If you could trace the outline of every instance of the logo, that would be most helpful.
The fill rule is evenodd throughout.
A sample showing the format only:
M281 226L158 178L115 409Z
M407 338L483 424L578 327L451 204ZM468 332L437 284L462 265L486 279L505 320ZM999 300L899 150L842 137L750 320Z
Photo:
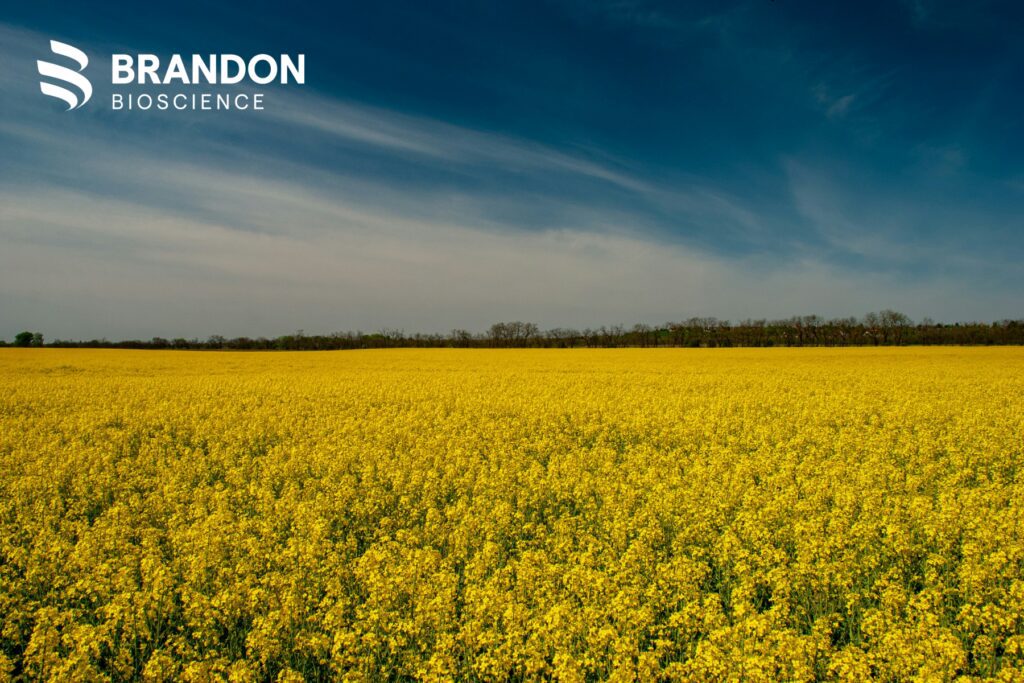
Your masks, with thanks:
M248 58L233 54L171 54L169 59L151 53L115 54L110 55L111 73L110 111L215 111L238 110L263 111L267 92L281 87L305 84L305 54L276 54L260 53ZM41 93L67 103L69 111L82 108L93 96L93 86L82 73L90 63L84 51L68 44L51 39L50 48L53 53L74 63L77 69L41 60L37 61Z
M58 81L78 89L81 93L81 100L77 93L63 86L41 81L40 88L43 94L62 100L68 104L68 111L79 108L89 101L93 91L90 82L80 72L84 70L88 64L88 57L84 52L70 45L56 41L50 40L50 48L53 53L76 62L79 68L77 72L60 65L42 61L37 61L38 71L41 76Z

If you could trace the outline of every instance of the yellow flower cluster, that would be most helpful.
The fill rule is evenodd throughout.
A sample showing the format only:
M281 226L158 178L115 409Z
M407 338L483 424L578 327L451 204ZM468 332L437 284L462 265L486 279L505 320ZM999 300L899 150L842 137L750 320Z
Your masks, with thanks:
M408 350L291 354L28 350L0 350L0 679L202 681L398 680L737 681L1024 679L1024 351L1017 349L531 350Z

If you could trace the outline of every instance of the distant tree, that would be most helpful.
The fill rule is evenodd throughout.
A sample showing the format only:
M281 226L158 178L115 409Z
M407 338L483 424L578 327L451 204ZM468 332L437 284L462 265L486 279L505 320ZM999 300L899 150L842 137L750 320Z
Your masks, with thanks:
M473 334L469 331L464 329L456 328L451 331L449 338L452 344L457 347L468 347L472 344L473 338Z
M489 336L494 344L500 346L524 346L533 341L539 336L539 329L536 324L518 321L512 322L497 323L491 326Z
M873 341L874 345L878 345L881 339L881 332L882 328L881 321L879 314L873 312L869 312L864 316L862 324L864 328L864 334Z
M575 346L577 342L581 337L581 333L577 330L569 328L554 328L546 333L545 335L550 345L563 348Z
M898 345L902 343L905 335L906 329L913 323L907 315L890 309L887 309L880 312L879 317L880 323L883 329L883 339L886 344L891 340L894 344Z
M642 347L645 347L657 345L657 338L655 329L646 324L635 324L631 333L634 343Z
M18 347L42 347L44 344L44 338L42 334L37 332L23 331L15 335L13 346Z
M406 337L403 329L385 327L380 329L379 336L383 341L382 342L385 347L400 346L400 342Z

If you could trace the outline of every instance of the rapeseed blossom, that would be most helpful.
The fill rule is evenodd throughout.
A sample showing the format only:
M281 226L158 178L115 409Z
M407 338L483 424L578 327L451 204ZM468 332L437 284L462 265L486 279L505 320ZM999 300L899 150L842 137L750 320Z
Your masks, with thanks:
M885 349L437 350L262 354L3 349L0 358L0 680L298 681L303 680L810 681L814 680L1024 680L1024 349L890 348Z

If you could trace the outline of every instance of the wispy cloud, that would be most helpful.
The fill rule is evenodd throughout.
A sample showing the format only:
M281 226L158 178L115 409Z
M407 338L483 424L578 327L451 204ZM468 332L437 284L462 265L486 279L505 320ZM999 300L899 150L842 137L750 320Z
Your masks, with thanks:
M545 169L577 174L604 181L632 191L647 192L652 189L648 183L622 170L623 164L616 168L576 155L572 155L532 142L419 117L410 116L367 106L340 102L317 96L289 96L283 98L269 113L269 117L287 125L303 127L353 142L442 161L470 165L494 164L501 168L518 170Z
M879 191L868 203L861 194L831 178L827 170L790 160L787 167L794 204L802 217L813 229L824 246L840 260L856 259L860 268L877 272L910 272L929 271L954 280L986 279L991 277L1016 278L1022 274L1017 254L1010 250L1000 255L980 254L970 248L970 242L978 229L992 230L1000 227L993 216L989 225L978 226L962 223L957 228L969 226L974 230L947 230L949 209L940 205L929 205ZM959 215L953 221L963 220Z
M831 73L825 78L817 82L812 89L813 97L828 119L842 119L852 114L864 112L884 98L887 90L891 85L895 75L892 71L880 74L868 75L864 66L853 66L846 64L840 64L830 68Z
M944 309L959 302L965 312L969 303L953 284L939 280L908 284L884 275L865 281L859 274L806 259L783 269L761 259L729 259L684 247L661 245L627 235L568 228L524 235L477 230L469 216L464 224L403 220L380 208L353 207L328 197L293 192L294 188L253 184L251 178L199 177L218 196L252 195L251 216L263 216L260 233L129 202L51 190L0 196L6 219L20 228L5 235L5 248L0 258L3 309L24 325L44 325L51 336L103 336L239 334L277 334L299 327L329 330L405 326L440 331L456 326L482 327L498 318L530 318L547 325L593 325L609 322L655 321L731 311L736 315L788 315L797 311L850 312L870 300L900 306L920 316L945 295ZM299 226L285 230L292 207L279 203L281 193L308 206Z

